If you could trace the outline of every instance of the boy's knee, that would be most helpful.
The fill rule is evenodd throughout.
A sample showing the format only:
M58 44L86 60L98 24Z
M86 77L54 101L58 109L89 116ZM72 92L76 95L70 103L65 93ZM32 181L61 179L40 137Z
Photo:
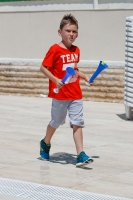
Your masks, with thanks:
M78 127L84 128L84 121L80 121L82 122L70 122L70 126L71 128Z
M66 122L64 121L61 123L55 122L54 120L53 120L49 122L49 125L56 129L61 125L62 125Z
M49 123L50 126L56 129L61 125L57 125L56 123L56 125L52 123Z

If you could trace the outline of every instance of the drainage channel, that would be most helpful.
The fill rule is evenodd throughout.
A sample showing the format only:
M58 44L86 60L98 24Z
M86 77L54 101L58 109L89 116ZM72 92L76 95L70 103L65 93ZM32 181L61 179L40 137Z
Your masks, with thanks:
M76 190L51 186L33 183L16 180L8 179L4 178L0 178L0 194L3 195L8 195L14 197L21 197L20 200L24 198L28 199L39 200L45 199L46 200L130 200L132 199L105 195L87 192ZM9 200L14 199L12 198L8 198Z

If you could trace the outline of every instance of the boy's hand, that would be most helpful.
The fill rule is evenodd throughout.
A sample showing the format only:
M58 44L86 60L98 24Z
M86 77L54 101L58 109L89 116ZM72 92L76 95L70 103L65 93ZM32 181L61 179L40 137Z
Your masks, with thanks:
M56 78L56 82L55 80L56 86L58 88L60 88L64 85L61 81L61 79Z
M86 81L84 82L89 82L89 78L86 74L84 80ZM92 86L92 83L88 83L91 85L88 86Z
M92 86L92 83L88 82L85 82L88 87Z
M89 83L89 81L88 75L87 77L85 74L85 80L84 78L85 82L87 82L89 84L85 84L88 85L89 87L92 86L93 83Z

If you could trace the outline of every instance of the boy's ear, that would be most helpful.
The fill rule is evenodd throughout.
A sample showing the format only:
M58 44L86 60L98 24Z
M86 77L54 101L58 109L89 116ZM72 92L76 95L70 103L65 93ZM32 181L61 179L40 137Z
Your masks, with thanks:
M59 28L58 33L58 35L61 36L61 30Z

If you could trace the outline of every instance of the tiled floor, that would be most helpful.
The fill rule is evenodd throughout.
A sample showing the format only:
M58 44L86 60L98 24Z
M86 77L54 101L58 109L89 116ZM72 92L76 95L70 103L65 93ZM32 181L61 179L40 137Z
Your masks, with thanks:
M128 198L133 199L133 121L126 120L125 115L125 109L123 104L116 103L96 102L84 101L84 115L86 128L83 129L84 135L84 150L94 158L94 163L83 169L75 168L76 156L76 152L72 135L72 129L70 129L68 119L66 120L66 124L62 126L57 130L52 139L51 157L50 161L41 161L39 158L39 142L44 136L47 125L50 119L50 111L51 99L45 98L41 98L13 96L8 96L0 95L0 177L2 178L13 179L47 185L72 189L101 194ZM1 199L6 199L6 195L2 198Z

